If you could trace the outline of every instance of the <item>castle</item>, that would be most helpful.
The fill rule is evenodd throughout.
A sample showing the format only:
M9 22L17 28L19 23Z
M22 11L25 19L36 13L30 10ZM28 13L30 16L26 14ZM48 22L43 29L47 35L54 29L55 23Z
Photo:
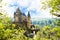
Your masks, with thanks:
M18 7L16 11L14 14L14 20L15 24L20 25L22 27L26 26L24 27L29 28L31 27L31 22L30 17L31 19L29 11L27 17L24 12L23 14Z
M26 30L27 30L24 34L29 37L31 37L32 35L32 37L36 34L39 29L36 29L34 25L31 24L31 20L29 19L31 19L29 11L27 16L23 13L21 12L19 8L18 7L15 13L14 11L14 22L16 25L17 28L18 26L24 28Z

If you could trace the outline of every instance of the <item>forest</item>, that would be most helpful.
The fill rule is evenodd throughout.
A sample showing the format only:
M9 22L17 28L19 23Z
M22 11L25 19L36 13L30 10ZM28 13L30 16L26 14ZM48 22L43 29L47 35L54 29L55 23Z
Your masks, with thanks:
M33 36L35 37L29 38L31 37L26 37L24 34L24 32L27 30L23 30L25 29L19 27L17 28L15 24L12 23L11 18L6 15L2 16L1 14L0 18L1 16L0 21L0 40L59 40L60 38L60 26L58 25L59 21L56 22L56 24L51 26L52 25L48 25L41 27L43 26L37 25L35 25L35 27L40 29L40 31L38 31L36 35ZM7 19L8 19L8 20L7 21Z

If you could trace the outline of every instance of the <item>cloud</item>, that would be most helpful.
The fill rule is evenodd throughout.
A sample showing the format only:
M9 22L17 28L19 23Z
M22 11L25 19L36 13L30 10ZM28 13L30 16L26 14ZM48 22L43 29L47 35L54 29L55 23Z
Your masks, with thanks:
M8 4L4 7L2 8L7 11L10 16L13 16L13 14L16 10L18 6L24 14L25 13L27 16L29 10L30 12L30 13L33 19L34 18L41 18L39 17L44 18L46 18L51 17L51 16L47 10L49 9L43 11L40 9L42 5L41 2L41 0L12 0L14 1L10 0L4 0L2 1L7 3Z
M26 7L28 7L30 3L30 1L28 0L19 0L17 1L19 5L19 6Z

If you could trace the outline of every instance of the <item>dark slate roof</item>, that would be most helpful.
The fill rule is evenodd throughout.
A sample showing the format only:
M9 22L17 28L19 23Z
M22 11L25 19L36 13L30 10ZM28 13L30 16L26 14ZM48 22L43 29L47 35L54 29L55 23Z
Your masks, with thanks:
M28 17L30 17L30 12L28 12Z
M22 13L20 9L18 8L17 8L15 13L20 13L22 16Z
M26 16L25 13L22 13L23 16Z
M17 7L16 11L20 11L19 7L18 9Z

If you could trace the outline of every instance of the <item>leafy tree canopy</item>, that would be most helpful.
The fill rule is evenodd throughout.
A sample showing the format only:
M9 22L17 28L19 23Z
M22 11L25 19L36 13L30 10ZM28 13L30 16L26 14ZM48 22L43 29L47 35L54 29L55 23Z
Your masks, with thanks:
M60 11L60 0L48 0L43 2L42 3L46 6L44 7L49 7L50 9L50 13L52 13L52 14L57 16L60 17L60 13L59 15Z

